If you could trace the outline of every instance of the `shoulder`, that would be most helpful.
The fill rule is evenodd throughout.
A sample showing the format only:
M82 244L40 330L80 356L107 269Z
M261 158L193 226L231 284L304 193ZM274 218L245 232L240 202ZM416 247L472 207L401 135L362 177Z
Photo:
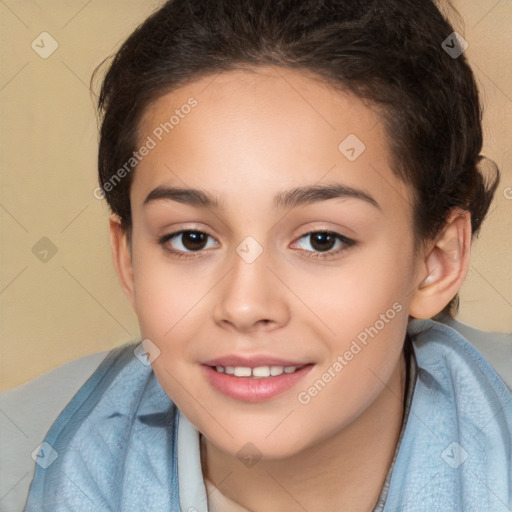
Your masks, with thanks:
M162 461L157 463L158 467L152 467L153 447L162 441L164 446L169 444L168 433L173 433L176 408L159 385L147 360L140 354L140 343L130 343L111 351L97 369L79 390L57 418L45 437L42 447L47 463L37 464L28 499L26 511L39 510L82 510L86 501L91 500L100 510L121 509L117 497L120 491L132 478L139 478L132 470L151 460L147 469L158 473L167 470L166 464L173 461Z
M407 511L440 510L500 510L505 505L512 506L512 394L498 374L482 355L457 331L451 327L431 320L411 320L409 330L417 363L417 376L410 410L393 473L386 511L399 509L407 503Z
M505 383L488 361L461 333L448 325L430 320L412 320L409 325L409 333L412 339L418 368L418 380L416 388L419 398L436 398L438 408L444 408L445 413L450 413L453 423L457 422L457 431L468 431L475 441L492 444L499 438L509 449L512 439L512 393ZM488 438L490 431L494 431L495 437ZM422 404L418 400L416 404L419 408Z
M441 321L441 323L451 327L469 341L471 345L477 349L492 366L512 391L512 333L508 333L495 331L486 331L475 328L453 318L446 316Z
M409 324L408 331L412 339L419 367L435 376L439 383L451 384L460 393L470 393L475 394L486 400L508 402L512 395L504 381L490 363L474 345L476 339L479 343L479 348L485 348L486 341L492 348L497 345L492 333L486 333L455 322L450 325L430 320L412 320ZM509 352L508 357L512 357L512 338L510 344L500 340L500 344L505 357L505 350ZM459 325L467 328L464 330L455 329Z

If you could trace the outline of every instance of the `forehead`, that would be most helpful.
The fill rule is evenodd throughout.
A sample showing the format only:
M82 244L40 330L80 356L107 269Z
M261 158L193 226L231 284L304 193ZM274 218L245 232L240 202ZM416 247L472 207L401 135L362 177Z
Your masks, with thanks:
M161 184L207 189L221 196L229 190L238 189L248 200L262 191L323 182L340 182L347 186L373 188L382 196L408 197L408 189L391 173L389 148L381 117L375 109L348 92L341 92L319 81L314 75L282 68L266 67L253 70L232 71L204 77L158 99L147 108L140 122L138 148L151 138L155 146L138 165L133 183L133 198L140 203L153 188Z
M279 147L285 141L293 142L305 139L311 141L306 148L321 140L328 144L352 128L362 137L377 128L376 136L385 135L380 133L380 117L372 106L364 105L360 99L350 93L337 90L321 82L320 78L310 72L302 72L269 66L248 70L237 70L204 77L158 99L146 108L139 127L139 139L142 139L183 109L187 111L186 104L193 97L198 103L191 111L174 120L171 132L173 138L190 135L186 125L194 124L194 138L201 138L203 143L223 137L229 130L229 137L236 142L244 141L254 150L259 141L264 140L267 148ZM382 139L380 149L387 153L387 146ZM279 135L272 144L269 134Z

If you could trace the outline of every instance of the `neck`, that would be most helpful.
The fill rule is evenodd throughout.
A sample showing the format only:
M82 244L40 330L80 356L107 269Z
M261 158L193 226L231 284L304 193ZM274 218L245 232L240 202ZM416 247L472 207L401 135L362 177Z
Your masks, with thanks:
M405 359L402 355L389 381L375 400L356 420L335 435L288 458L279 460L261 460L251 468L243 467L238 459L219 450L203 437L201 442L203 474L225 496L253 512L275 512L285 510L292 512L338 510L369 512L376 505L397 446L403 419L403 408L406 383Z

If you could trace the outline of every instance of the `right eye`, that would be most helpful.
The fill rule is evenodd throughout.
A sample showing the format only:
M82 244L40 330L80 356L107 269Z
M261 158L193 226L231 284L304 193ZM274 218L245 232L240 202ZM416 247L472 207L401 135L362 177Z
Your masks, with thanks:
M159 243L167 252L176 257L196 257L192 254L197 253L208 247L204 247L209 237L213 240L213 238L205 232L197 230L181 230L164 236L159 239Z

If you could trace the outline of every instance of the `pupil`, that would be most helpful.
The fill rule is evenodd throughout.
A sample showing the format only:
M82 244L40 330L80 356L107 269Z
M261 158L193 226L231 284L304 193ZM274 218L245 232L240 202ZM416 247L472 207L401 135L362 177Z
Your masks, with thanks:
M313 239L311 244L313 248L320 251L324 251L332 249L334 245L335 241L335 237L328 233L316 233L312 235Z
M206 237L205 233L190 231L191 232L186 232L182 234L183 240L183 245L189 250L196 250L201 249L204 244Z

